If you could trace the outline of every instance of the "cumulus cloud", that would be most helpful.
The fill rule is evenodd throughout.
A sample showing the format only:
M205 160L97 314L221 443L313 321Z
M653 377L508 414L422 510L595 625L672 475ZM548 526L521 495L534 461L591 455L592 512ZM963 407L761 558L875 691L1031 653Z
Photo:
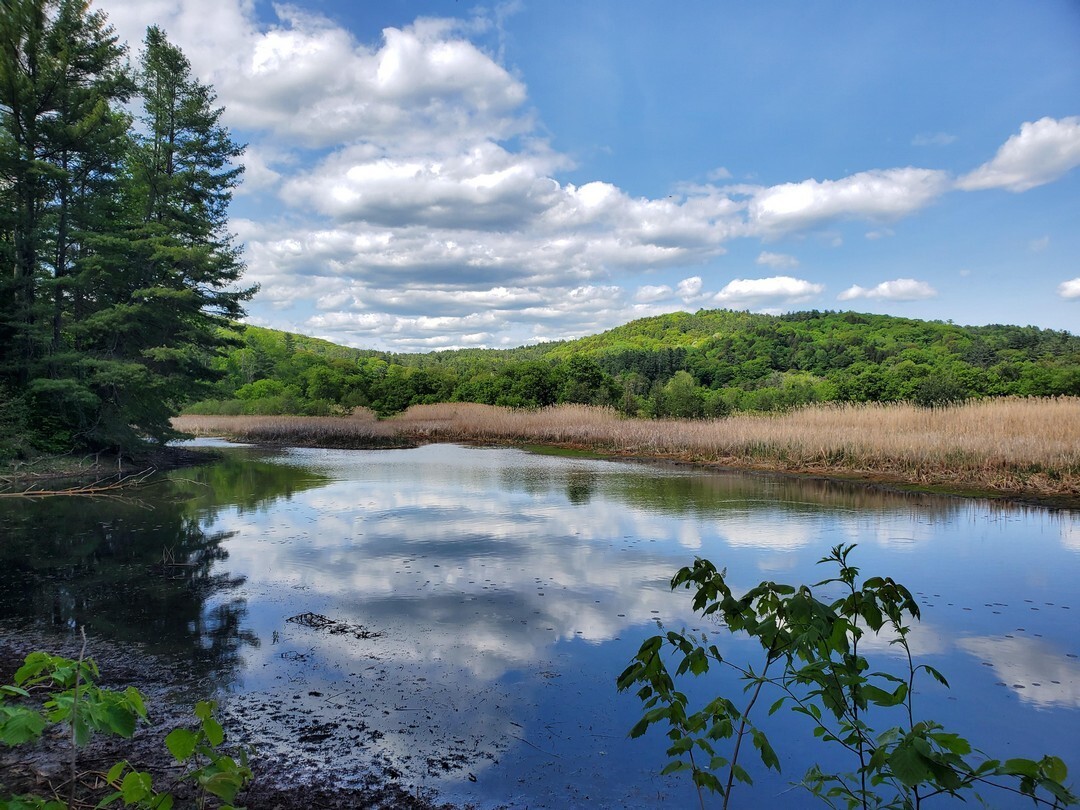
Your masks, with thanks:
M503 65L501 17L513 7L456 19L421 18L362 40L337 22L297 5L274 5L261 20L252 0L98 1L122 36L137 48L148 22L158 23L188 55L198 76L216 87L228 124L250 145L239 205L279 206L267 219L235 219L231 225L244 245L248 280L262 285L251 307L253 323L315 333L343 343L407 351L478 345L507 346L589 333L677 307L716 305L760 310L796 305L822 294L825 286L786 275L732 281L718 291L702 282L705 267L737 239L776 239L810 229L842 246L840 230L824 230L832 221L859 220L873 223L868 239L892 234L886 224L928 206L957 184L943 171L913 167L870 170L835 179L811 179L771 186L730 184L733 174L723 167L712 168L704 184L674 183L672 196L639 197L602 178L567 182L559 177L575 165L553 150L533 116L524 79ZM1019 186L1052 179L1080 161L1074 150L1078 118L1027 123L988 163L963 179L963 187ZM909 300L934 292L920 282L898 280L867 289L853 287L841 296ZM800 262L788 253L761 250L755 262L769 273L793 272ZM939 133L916 138L928 145L943 144L949 136ZM660 271L676 274L642 285L640 275ZM1060 295L1076 299L1076 280L1061 285Z
M797 258L791 255L762 251L755 260L756 264L768 266L777 269L792 269L799 266L799 262Z
M690 300L700 295L703 287L703 282L700 277L696 276L681 280L677 286L676 291L679 296L685 300Z
M1080 277L1078 277L1061 283L1058 288L1058 294L1063 298L1070 300L1080 299Z
M639 287L634 297L637 302L648 303L669 299L673 296L673 291L671 287L666 285L659 285L655 286L649 285Z
M928 205L948 189L948 175L941 171L908 167L896 169L861 172L839 180L808 180L797 183L786 183L758 190L749 203L749 218L751 226L765 234L790 231L814 226L838 219L854 218L880 220L893 220L910 214Z
M512 153L487 140L457 154L446 156L417 155L399 158L374 154L364 146L351 147L334 154L312 171L296 176L282 187L282 198L291 205L304 206L338 220L351 220L389 226L425 225L443 227L507 229L515 226L553 206L559 186L546 175L560 161L548 154Z
M755 308L785 306L807 300L822 293L825 289L824 285L788 276L776 276L759 279L734 279L713 297L713 301L722 306L732 308Z
M1015 192L1022 192L1056 180L1080 164L1080 115L1057 120L1047 116L1035 122L1024 122L1019 133L1010 137L991 160L958 180L957 187L967 191L996 188L1002 188Z
M252 0L186 0L182 3L147 0L136 4L105 0L101 4L120 34L131 43L141 42L147 23L156 22L186 51L197 74L213 84L226 108L226 120L235 127L267 130L287 142L317 147L366 140L392 152L407 153L420 144L440 143L446 146L525 133L534 126L529 115L520 109L527 96L524 85L468 38L489 24L480 19L462 20L420 18L411 25L383 30L381 43L370 45L357 42L351 33L325 17L295 6L275 5L276 22L266 27L257 24Z
M838 295L838 300L846 301L857 299L878 299L892 301L911 301L928 299L936 296L937 292L931 285L926 282L908 278L902 278L894 280L882 282L871 288L865 288L858 285L854 285Z

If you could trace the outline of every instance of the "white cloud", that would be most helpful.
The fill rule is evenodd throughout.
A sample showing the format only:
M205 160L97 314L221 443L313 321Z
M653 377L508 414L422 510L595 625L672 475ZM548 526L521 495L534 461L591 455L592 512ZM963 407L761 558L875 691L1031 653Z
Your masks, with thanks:
M701 294L703 283L701 277L695 276L681 280L677 286L676 291L679 296L685 300L693 299Z
M549 154L512 153L487 140L451 156L414 155L405 159L373 154L367 146L355 146L339 151L310 172L295 177L284 185L280 196L291 205L306 207L341 221L358 221L387 226L419 225L458 228L490 228L502 230L520 225L556 204L559 185L545 175L561 162Z
M879 228L866 233L865 236L868 240L876 240L891 237L895 235L895 231L889 228Z
M879 220L894 220L923 208L948 189L948 175L941 171L908 167L904 168L863 172L835 181L806 180L799 183L787 183L758 190L749 202L749 219L752 227L764 234L808 228L837 219L852 218Z
M852 219L873 222L868 239L892 234L884 224L918 211L955 185L945 172L911 167L867 171L833 180L807 180L770 186L729 184L733 174L722 166L706 172L706 184L670 182L671 196L635 197L611 181L558 179L573 161L554 151L534 117L523 78L505 67L500 58L506 7L456 20L422 18L364 40L335 21L298 6L275 5L269 22L260 21L253 0L144 0L139 3L99 0L120 34L137 48L147 23L157 22L190 57L196 74L214 85L237 137L250 143L238 206L280 207L269 218L231 222L246 251L247 280L263 286L250 308L253 321L296 331L314 330L339 342L404 350L479 344L504 346L590 333L672 308L715 305L767 309L793 305L822 294L825 286L785 275L732 281L720 291L706 288L707 266L734 239L777 237L813 228L823 244L844 245L841 232L822 229L831 221ZM1005 144L988 166L1022 163L1030 177L1067 165L1050 146L1068 144L1079 119L1042 119ZM761 250L755 262L767 272L791 273L800 263L790 254ZM866 290L855 286L843 294L906 301L899 280ZM927 145L942 144L950 135L919 136ZM1068 281L1060 289L1062 297L1080 297ZM653 271L677 273L657 282Z
M865 288L858 285L854 285L838 295L838 300L844 301L862 298L869 299L879 299L893 301L908 301L929 299L936 296L937 292L931 285L926 282L908 278L903 278L894 280L882 282L871 288Z
M789 276L776 276L762 279L736 279L731 281L718 293L713 297L713 301L722 306L732 308L753 308L788 305L806 300L822 293L825 286Z
M640 287L634 297L636 301L648 303L671 298L673 292L672 288L666 285L652 286L648 285Z
M1011 137L1002 145L993 159L958 180L957 187L966 191L996 188L1002 188L1015 192L1022 192L1056 180L1080 164L1080 115L1057 120L1047 116L1035 122L1024 122L1019 133Z
M755 260L755 264L768 266L777 269L793 269L799 266L799 262L797 258L791 255L762 251Z
M1032 240L1029 244L1029 249L1033 252L1041 252L1045 250L1049 247L1051 240L1048 235L1043 235L1045 236Z
M1071 300L1080 299L1080 277L1078 277L1061 283L1058 288L1058 294L1063 298Z

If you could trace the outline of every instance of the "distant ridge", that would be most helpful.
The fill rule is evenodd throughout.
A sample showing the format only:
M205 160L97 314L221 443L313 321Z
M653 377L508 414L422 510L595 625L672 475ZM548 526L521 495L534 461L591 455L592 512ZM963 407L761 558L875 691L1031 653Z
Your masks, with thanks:
M911 401L935 406L974 397L1080 395L1080 338L1068 332L1015 325L962 326L952 323L843 311L803 311L778 316L727 310L699 310L638 319L593 336L511 349L460 349L411 354L347 348L325 340L253 326L241 327L243 346L229 350L219 363L222 378L212 399L190 406L189 413L334 413L367 406L386 416L418 403L468 401L516 407L535 407L564 402L610 405L634 416L717 416L743 410L782 410L818 401Z

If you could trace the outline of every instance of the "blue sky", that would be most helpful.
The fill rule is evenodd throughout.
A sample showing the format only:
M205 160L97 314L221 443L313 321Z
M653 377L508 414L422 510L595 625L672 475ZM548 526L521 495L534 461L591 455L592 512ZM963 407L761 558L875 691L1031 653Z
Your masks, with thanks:
M233 204L233 227L246 249L247 277L263 288L249 306L249 322L322 337L347 345L402 351L477 346L505 347L595 333L638 317L680 310L728 308L776 313L802 309L850 309L972 324L1015 323L1077 331L1080 310L1080 5L1073 0L878 3L522 0L502 3L306 0L286 5L252 0L104 0L98 3L135 51L147 24L158 23L189 56L198 75L215 86L235 136L248 144L246 181Z

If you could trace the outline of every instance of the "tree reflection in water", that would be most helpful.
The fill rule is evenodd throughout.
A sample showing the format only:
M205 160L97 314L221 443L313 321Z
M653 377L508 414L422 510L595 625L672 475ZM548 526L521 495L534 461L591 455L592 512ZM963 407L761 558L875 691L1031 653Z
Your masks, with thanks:
M244 645L259 646L259 637L244 628L247 600L230 595L246 581L230 573L227 568L228 553L223 544L234 532L204 530L222 508L257 509L326 480L306 470L231 456L220 463L175 472L127 498L54 497L36 500L10 499L0 504L0 619L65 634L83 626L88 634L117 642L137 644L149 652L187 666L193 679L211 676L222 685L234 679Z

